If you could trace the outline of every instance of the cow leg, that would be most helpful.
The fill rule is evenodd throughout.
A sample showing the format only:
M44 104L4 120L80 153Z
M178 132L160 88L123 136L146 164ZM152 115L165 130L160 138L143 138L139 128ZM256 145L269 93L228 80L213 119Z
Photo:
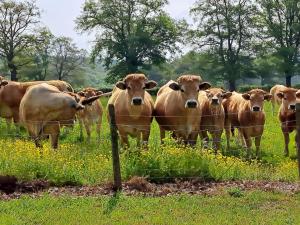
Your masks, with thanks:
M146 128L142 133L142 137L143 143L142 143L145 148L149 147L148 146L149 135L150 137L150 128L148 128L147 129ZM146 130L148 129L149 130Z
M51 142L51 146L53 149L57 149L58 147L58 142L59 134L57 133L52 134L50 136Z
M231 124L229 122L225 121L225 131L226 137L227 149L229 152L230 148L230 140L231 128Z
M97 137L97 141L100 142L100 136L102 121L102 119L101 116L97 123L96 127Z
M91 136L91 130L90 126L86 120L84 123L84 124L87 135L87 142L90 142Z
M255 136L255 141L256 151L256 155L257 159L260 159L261 158L260 149L261 136L257 136L256 138Z
M216 131L218 132L213 132L212 137L213 135L213 147L215 151L216 154L218 149L219 151L220 149L221 144L220 141L221 143L221 138L222 132L220 132Z
M247 152L247 158L249 158L250 160L251 156L251 149L252 143L251 138L245 131L241 131L243 132L244 141L246 146L245 145Z
M160 125L160 134L161 144L165 143L164 142L165 136L165 131Z
M207 149L208 147L209 139L208 134L206 130L202 130L200 133L201 137L202 142L201 140L202 148Z
M84 140L83 133L83 124L81 123L83 123L81 119L79 119L80 135L79 137L82 142Z
M125 134L121 135L120 133L121 145L124 147L129 147L129 145L128 136Z
M289 133L285 131L283 131L284 138L285 144L285 148L284 153L287 158L289 155L289 147L288 147L290 139L289 137Z
M199 131L194 131L194 133L193 131L191 135L190 133L188 140L189 139L187 143L191 146L195 146L197 142L198 132Z
M54 124L56 125L52 125L51 129L50 136L51 145L53 149L57 149L58 147L58 141L60 130L59 131L60 127L59 124Z

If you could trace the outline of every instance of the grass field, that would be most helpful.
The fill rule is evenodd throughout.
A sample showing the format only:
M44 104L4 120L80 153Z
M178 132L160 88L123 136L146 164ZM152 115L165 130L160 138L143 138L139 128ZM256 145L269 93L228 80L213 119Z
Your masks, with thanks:
M283 138L277 116L273 116L271 112L271 105L267 102L265 108L267 115L265 130L262 140L262 158L259 162L254 160L247 162L245 150L232 141L232 149L224 155L214 155L210 150L201 150L199 142L196 148L185 148L178 145L168 137L165 145L160 146L159 131L156 121L153 121L148 151L137 149L133 140L130 149L121 150L121 164L122 178L126 180L133 176L143 176L155 181L171 180L175 178L199 178L203 180L263 180L296 181L297 177L296 151L293 136L291 138L289 159L283 156ZM5 124L1 122L0 149L0 174L16 175L20 180L45 179L57 185L68 184L101 184L112 180L111 149L108 123L105 115L103 115L103 124L100 143L97 142L95 132L90 143L80 140L78 123L69 134L62 134L60 142L60 147L56 152L49 147L48 141L45 141L42 153L37 150L32 142L26 139L26 132L22 132L23 138L17 138L15 132L7 133ZM102 104L106 105L107 99L102 99ZM224 136L222 146L225 146Z
M63 225L67 224L72 225L78 224L82 225L93 224L152 224L210 224L269 224L300 224L300 194L292 195L293 196L282 194L257 191L244 192L238 197L230 196L227 191L218 195L209 197L205 196L189 196L185 195L155 198L135 197L128 197L121 195L114 197L95 197L77 198L66 196L58 198L48 195L36 199L25 197L7 202L0 202L0 225L19 225L48 224Z

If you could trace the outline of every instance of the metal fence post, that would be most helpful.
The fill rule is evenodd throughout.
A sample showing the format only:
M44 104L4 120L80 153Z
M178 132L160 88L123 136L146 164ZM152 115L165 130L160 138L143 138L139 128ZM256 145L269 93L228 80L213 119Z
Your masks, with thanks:
M115 117L115 112L114 105L110 104L108 107L110 120L111 140L112 146L113 171L114 175L114 190L117 191L121 190L122 188L121 178L120 163L119 157L118 138L117 129Z
M300 178L300 103L297 103L296 106L296 136L295 140L297 148L297 154L298 164L299 180Z

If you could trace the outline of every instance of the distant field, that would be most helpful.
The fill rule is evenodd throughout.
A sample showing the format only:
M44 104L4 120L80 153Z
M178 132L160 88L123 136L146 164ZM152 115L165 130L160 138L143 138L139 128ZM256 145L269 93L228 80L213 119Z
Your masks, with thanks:
M245 150L236 144L233 138L232 143L232 150L223 154L214 155L210 150L201 150L199 141L196 148L192 149L177 145L174 141L168 138L165 145L160 146L158 123L153 121L149 147L148 151L137 149L133 140L129 150L121 150L121 164L122 178L126 180L133 176L144 176L154 181L168 181L177 178L198 178L202 180L264 180L297 181L297 175L296 152L293 134L291 138L289 159L283 156L283 138L277 117L272 115L270 103L266 103L265 109L267 116L265 131L262 140L262 160L248 162L245 158ZM108 122L104 114L100 144L97 140L94 132L91 143L87 143L79 139L79 128L78 124L67 134L63 132L60 142L60 147L56 152L49 147L48 141L44 141L44 147L42 154L35 148L33 142L26 140L27 134L22 130L21 139L16 137L16 132L7 133L5 122L1 123L0 148L0 174L8 174L17 176L20 180L46 179L57 185L68 184L98 184L112 181L111 149ZM107 99L102 99L102 104L106 105ZM223 148L225 145L225 138L223 137Z
M197 224L207 225L216 224L256 224L265 225L300 224L300 194L288 195L276 193L270 193L258 191L242 192L239 197L230 196L225 189L225 192L215 196L187 196L187 195L163 197L128 197L121 195L117 197L96 197L76 198L68 196L58 197L47 195L40 198L35 198L23 197L17 200L7 201L0 201L0 225L23 225L43 224L68 225L119 224L144 225L151 224L184 224L188 225Z

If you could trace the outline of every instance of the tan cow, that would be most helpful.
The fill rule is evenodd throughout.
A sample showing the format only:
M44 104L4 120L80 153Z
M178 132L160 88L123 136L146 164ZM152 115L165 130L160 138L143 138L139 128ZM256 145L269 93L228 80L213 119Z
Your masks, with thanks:
M277 105L281 105L282 100L277 96L278 93L286 89L286 86L282 85L277 85L273 86L270 90L270 94L272 95L272 101L271 99L272 107L272 112L274 116L275 114L275 106Z
M285 144L285 148L284 150L285 156L289 156L289 150L288 146L290 141L289 134L295 130L296 128L296 112L295 114L296 107L296 103L299 102L300 97L300 93L297 89L291 88L287 88L287 87L283 90L281 90L278 94L277 92L277 96L282 102L279 111L279 120L281 123L281 127L284 137Z
M223 99L229 98L232 94L231 92L227 92L220 88L212 88L205 91L199 91L199 97L200 107L202 112L200 128L200 134L203 141L206 142L209 140L207 132L208 132L212 135L213 145L214 149L216 150L220 149L221 136L223 132L225 119L225 113L224 108L222 104Z
M196 143L200 128L201 114L201 110L198 95L200 90L205 90L209 88L210 84L206 82L202 82L201 76L189 75L183 75L177 79L177 82L171 80L159 90L155 104L155 117L160 127L161 141L165 138L165 131L172 131L175 138L182 141L186 144L196 145Z
M61 126L69 126L74 123L75 115L78 110L84 109L84 105L91 103L101 96L94 96L90 98L82 97L74 93L61 92L58 88L42 82L42 84L35 85L29 88L22 99L20 105L20 118L22 123L29 133L30 137L34 140L37 147L42 147L40 141L43 136L50 135L51 142L51 146L56 149L58 146L58 139Z
M241 94L234 92L232 96L224 101L223 104L226 113L225 126L227 141L227 146L228 150L230 147L229 143L231 127L236 127L239 129L239 133L242 137L244 142L247 149L247 154L249 158L251 154L250 150L252 143L251 138L255 138L256 154L257 157L260 157L260 145L261 137L263 133L265 121L265 114L263 110L264 104L264 100L271 100L272 96L266 92L260 89L254 89L246 93Z
M137 138L137 144L140 145L140 140L142 136L143 144L147 144L149 138L150 132L150 128L153 117L152 118L154 104L151 96L146 90L154 88L158 84L154 81L148 80L144 74L130 74L125 77L123 81L119 81L116 85L108 102L108 106L110 104L114 105L116 120L117 127L121 140L122 146L129 146L128 135Z
M67 82L58 80L44 81L22 82L17 82L11 81L1 80L0 89L0 117L7 118L5 119L10 119L12 118L15 123L19 123L19 108L21 100L25 93L28 88L34 85L42 83L46 83L52 85L56 87L61 91L66 91L73 92L73 88Z
M81 139L83 136L83 125L84 125L87 135L87 140L90 141L91 131L95 124L97 134L98 142L100 139L100 132L102 120L103 109L100 101L95 101L85 106L85 109L78 111L77 116L79 121L80 127L80 133ZM97 91L96 89L92 88L86 88L81 91L77 93L83 97L89 98L95 96L103 94L103 92L101 91Z

